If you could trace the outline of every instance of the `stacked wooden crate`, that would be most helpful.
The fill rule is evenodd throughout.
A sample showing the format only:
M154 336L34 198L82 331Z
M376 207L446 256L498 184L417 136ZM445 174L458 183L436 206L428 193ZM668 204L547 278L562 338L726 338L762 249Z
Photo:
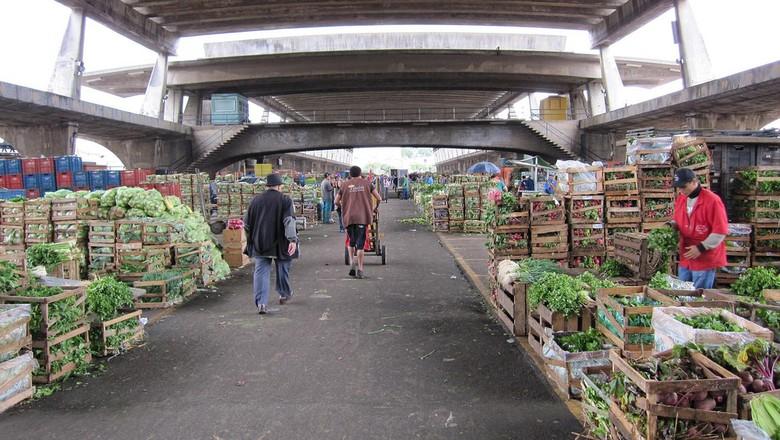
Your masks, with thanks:
M564 201L552 196L529 197L530 215L531 256L534 258L555 260L564 266L568 264L569 253L568 228L565 217Z
M568 193L566 201L566 210L568 214L569 232L571 247L569 262L569 267L576 268L596 268L603 263L606 252L606 231L603 223L604 219L605 198L604 193L604 172L602 167L583 167L567 170L568 182Z
M433 232L449 232L449 219L448 198L448 194L434 194L431 199L431 204L433 224Z
M484 223L481 218L480 184L475 182L468 182L463 185L464 191L464 232L469 233L480 233L484 232Z
M88 259L89 263L88 268L90 274L97 275L101 275L116 269L116 221L111 221L92 220L87 222L89 228L88 235Z
M716 275L716 283L720 286L729 286L743 273L751 266L752 262L751 258L752 224L745 224L729 223L729 232L725 240L727 262L726 266L719 269Z
M463 232L464 222L464 194L463 185L455 183L455 184L447 184L448 208L449 228L449 232Z
M2 241L2 246L0 246L0 259L16 264L18 268L23 270L25 265L25 259L24 206L24 202L17 202L5 201L0 203L0 238Z
M511 207L502 206L502 201L498 201L497 212L492 222L488 227L488 246L492 261L507 259L515 260L527 257L530 251L529 216L529 202L527 198L521 198Z
M734 217L739 221L752 224L753 234L753 250L751 264L755 266L767 266L780 267L780 167L774 166L759 166L738 170L735 182L735 195L732 199L735 213Z
M48 199L35 199L24 202L24 240L26 245L38 243L51 243L53 239L52 208L52 202Z
M29 329L29 324L31 317L31 306L27 304L0 305L0 338L3 342L0 346L0 390L4 390L0 395L0 413L24 400L31 398L34 391L33 387L32 374L36 366L36 362L31 351L32 338Z
M712 158L711 153L706 143L703 139L689 136L679 136L674 139L672 147L672 159L676 168L687 168L692 170L698 177L702 186L706 188L710 188L710 174L712 162Z
M614 235L621 232L637 232L641 231L642 212L641 197L639 193L639 183L636 165L605 168L604 173L605 179L604 183L605 193L606 236L607 252L610 256L614 255Z

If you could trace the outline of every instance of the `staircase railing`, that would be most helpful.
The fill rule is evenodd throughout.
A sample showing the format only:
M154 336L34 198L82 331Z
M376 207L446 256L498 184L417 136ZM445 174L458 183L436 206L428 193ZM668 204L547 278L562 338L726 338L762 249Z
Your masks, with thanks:
M549 138L552 136L557 138L559 144L565 145L572 153L581 157L589 162L598 161L604 161L608 160L584 148L582 144L548 122L542 119L531 119L534 123L540 126L544 129L543 135Z

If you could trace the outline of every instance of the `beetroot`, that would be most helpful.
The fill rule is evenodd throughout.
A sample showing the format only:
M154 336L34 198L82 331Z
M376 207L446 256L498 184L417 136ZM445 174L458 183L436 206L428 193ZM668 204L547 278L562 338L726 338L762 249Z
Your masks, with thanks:
M702 401L708 398L708 392L706 391L701 391L694 394L693 395L692 399L694 402L701 401Z
M715 399L709 398L698 401L694 401L694 408L697 409L708 411L710 411L714 410L717 405Z
M665 396L662 401L663 404L672 406L677 405L678 399L678 394L673 392Z
M744 394L747 393L747 389L744 384L740 384L738 390L738 391L740 394Z
M746 386L750 385L752 383L754 379L752 375L749 371L746 370L739 373L738 374L742 381L742 384Z
M751 387L751 391L755 393L767 391L767 389L766 385L763 380L759 379L756 379L752 382Z

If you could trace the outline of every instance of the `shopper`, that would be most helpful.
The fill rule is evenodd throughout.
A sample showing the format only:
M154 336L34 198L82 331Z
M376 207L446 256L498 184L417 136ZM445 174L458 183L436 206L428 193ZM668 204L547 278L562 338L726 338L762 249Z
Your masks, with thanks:
M245 219L245 230L247 237L247 247L244 253L255 260L253 287L255 304L260 314L266 314L269 299L271 264L275 261L276 271L276 290L280 297L280 304L286 304L292 297L289 275L292 259L298 257L298 241L292 200L279 191L283 181L278 174L269 174L266 181L267 190L253 199L248 209Z
M534 191L535 189L535 181L529 176L527 175L523 177L522 185L524 190L527 191Z
M714 287L716 270L726 265L726 254L724 240L728 233L728 219L725 207L719 196L701 186L698 176L691 169L681 168L675 172L673 185L681 191L675 202L673 225L679 232L679 263L678 276L681 280L693 282L696 288L708 289Z
M393 184L392 180L389 176L385 176L383 180L384 180L383 187L383 198L387 204L388 199L389 199L388 195L390 190L391 190Z
M325 173L323 181L321 183L321 189L323 202L322 217L322 224L329 224L333 223L331 219L331 213L333 208L334 196L334 188L332 183L331 178L329 173Z
M364 249L368 225L372 223L374 210L378 208L378 204L382 199L376 188L368 180L361 177L361 168L353 165L350 169L350 179L344 182L336 200L336 205L341 205L344 218L344 223L347 227L347 232L349 237L350 257L350 268L349 275L362 279L364 270ZM372 196L378 201L375 206Z
M333 181L334 191L335 197L337 198L339 193L340 193L343 182L344 182L339 174L336 174ZM343 223L342 207L338 205L335 205L339 223L339 232L344 234L345 230Z
M496 187L499 191L504 192L507 190L506 186L501 177L499 174L494 174L492 180Z

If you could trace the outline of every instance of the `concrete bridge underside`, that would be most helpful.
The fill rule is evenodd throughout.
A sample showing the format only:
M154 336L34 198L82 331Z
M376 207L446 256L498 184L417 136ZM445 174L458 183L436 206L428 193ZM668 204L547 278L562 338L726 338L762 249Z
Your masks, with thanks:
M418 121L413 123L303 124L286 124L278 126L251 125L239 136L211 153L201 168L206 171L215 172L236 161L281 153L344 148L403 146L419 147L466 148L517 152L538 155L553 162L559 158L574 158L573 154L539 136L519 121L489 122L485 121L435 122Z

